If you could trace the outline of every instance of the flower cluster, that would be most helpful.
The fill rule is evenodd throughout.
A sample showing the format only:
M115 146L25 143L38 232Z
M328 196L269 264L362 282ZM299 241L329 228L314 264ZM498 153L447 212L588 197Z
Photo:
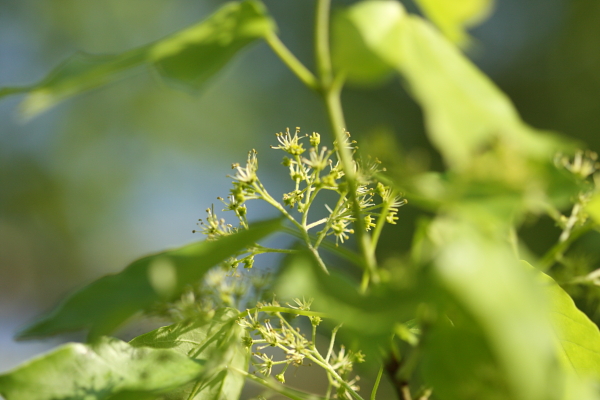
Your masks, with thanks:
M331 150L321 144L321 136L315 132L309 135L300 133L299 127L293 133L288 129L275 135L279 144L270 148L286 152L282 164L288 168L290 177L294 184L293 189L283 194L280 202L269 193L258 178L258 162L256 150L250 151L245 166L233 164L234 174L230 176L233 180L233 186L227 199L218 198L225 206L224 211L233 211L239 220L240 228L248 228L246 201L260 199L267 202L276 208L290 220L305 238L309 238L309 230L319 228L309 245L316 250L326 237L334 236L336 245L349 239L355 231L354 225L355 217L344 173L339 158L338 149L342 146L351 150L356 160L353 165L357 178L357 190L355 196L358 202L366 230L374 229L386 223L395 224L399 207L405 204L406 200L390 188L377 180L377 174L386 169L380 168L380 160L369 158L361 160L356 157L356 141L351 140L348 131L342 144L335 142ZM236 232L236 228L226 224L222 219L217 219L212 207L205 222L201 221L202 231L210 240ZM336 192L338 199L334 205L323 204L330 215L315 221L309 221L309 211L315 202L315 198L322 191ZM229 266L235 267L241 262L247 267L252 267L255 253L247 256L242 260L233 259L228 261ZM298 219L291 214L290 209L295 210L301 215Z
M333 351L335 335L332 336L328 354L324 357L315 347L316 329L322 319L309 313L312 300L303 300L295 299L296 305L289 305L283 307L276 301L269 303L259 303L255 309L246 311L246 317L239 319L239 324L249 332L251 339L246 340L246 346L251 349L254 357L253 363L256 372L265 377L272 375L274 367L281 366L281 372L275 373L275 377L280 383L285 383L285 373L290 365L296 367L316 364L322 367L326 372L330 383L329 392L335 388L337 398L345 399L350 398L350 391L355 392L360 389L356 384L360 378L356 375L351 377L354 363L364 362L364 356L361 352L355 353L346 350L343 344L338 352ZM291 312L309 319L313 328L313 333L311 341L298 328L294 328L281 314L287 309ZM271 350L265 354L264 349L279 349L283 355L278 360ZM272 322L272 317L276 317L276 323Z

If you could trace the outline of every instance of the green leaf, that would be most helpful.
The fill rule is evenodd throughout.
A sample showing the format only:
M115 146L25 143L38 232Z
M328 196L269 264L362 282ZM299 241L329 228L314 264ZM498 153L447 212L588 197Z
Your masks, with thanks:
M231 400L239 398L244 382L244 376L234 369L247 371L250 353L242 345L244 330L237 324L238 310L226 308L217 310L213 318L208 321L188 321L157 329L133 339L130 343L134 347L144 346L159 349L172 349L191 358L205 362L207 374L203 375L200 380L191 384L168 395L167 399L171 400L180 399L211 400ZM194 396L190 397L193 392Z
M141 65L145 60L145 49L141 48L118 55L94 55L81 52L76 53L62 63L44 79L37 84L30 86L28 94L20 105L20 112L24 118L31 118L63 101L68 98L83 92L109 83L123 76L124 72L131 72L133 68Z
M423 108L429 137L432 142L444 157L449 166L462 171L468 167L473 157L498 144L504 146L507 152L538 158L550 158L558 147L558 143L553 137L536 132L523 122L508 97L497 88L492 81L480 71L449 42L444 38L430 25L418 17L409 17L401 21L395 40L387 44L395 49L388 54L388 61L394 65L406 80L412 94Z
M474 26L484 21L490 15L494 0L416 0L417 5L419 6L425 15L437 25L448 39L461 46L468 45L470 39L465 29Z
M199 242L139 259L117 274L105 276L73 293L48 315L24 330L17 336L21 339L55 334L63 332L84 329L89 330L90 339L110 332L132 315L160 300L173 299L181 292L185 285L199 281L206 271L228 257L272 233L280 227L280 218L253 224L252 228L212 241Z
M146 65L154 66L163 77L197 90L211 77L216 73L240 50L251 42L272 32L275 28L275 24L267 15L261 3L251 0L227 3L214 14L201 22L158 41L120 54L110 55L94 55L78 52L60 65L39 83L27 87L17 88L0 88L0 97L16 93L29 92L20 107L24 118L32 117L52 107L61 101L90 89L110 83L139 66Z
M503 388L504 395L497 398L518 400L548 399L556 388L549 385L548 381L560 385L557 372L554 341L542 292L530 273L519 264L508 245L502 242L500 232L494 233L455 217L447 216L436 220L431 225L429 233L437 249L434 261L434 269L441 289L460 309L464 319L472 322L461 324L460 330L464 330L480 348L488 348L489 356L485 357L475 354L456 361L458 370L477 371L479 363L489 366L487 373L485 368L476 375L466 375L463 381L453 382L442 377L438 381L438 386L446 383L449 387L439 387L440 392L457 393L459 386L465 399L478 398L477 393L466 391L470 386L484 388L488 378L491 385ZM461 335L440 335L434 337L445 342L433 343L431 353L445 349L446 354L453 354L455 345L461 347ZM447 301L441 301L440 306L443 311ZM448 310L449 319L453 319L452 310ZM444 374L444 370L439 369L433 373ZM447 399L455 398L448 394Z
M584 313L577 308L572 298L548 275L539 272L540 278L544 285L546 295L550 302L551 320L557 342L559 358L565 369L584 379L592 379L600 383L600 329ZM528 263L522 262L532 269Z
M480 71L450 42L431 25L419 17L406 14L399 3L387 1L363 1L352 6L342 15L344 29L351 33L344 39L339 39L335 53L339 54L339 64L348 69L350 76L363 76L368 79L377 77L377 73L371 71L384 70L381 63L393 68L401 74L411 94L423 109L429 138L442 155L449 166L458 171L475 170L471 165L474 157L488 153L490 149L501 147L506 153L538 159L550 159L559 146L559 141L551 135L543 135L526 125L520 118L509 98L497 88L493 82ZM380 67L362 66L363 61Z
M315 263L313 258L307 253L303 252L289 257L278 277L274 286L278 299L293 303L292 298L313 298L311 310L325 313L334 323L343 323L344 328L342 334L354 337L361 341L360 349L368 355L379 356L381 346L387 344L397 322L404 322L414 317L415 309L424 296L424 292L418 292L413 289L420 286L416 276L404 275L405 280L398 286L395 281L376 286L366 294L360 293L358 282L354 282L346 275L334 270L328 276Z
M590 215L596 224L600 224L600 194L596 193L592 198L586 206L585 209Z
M393 72L393 67L372 50L372 46L376 46L381 42L385 41L387 36L393 33L399 20L405 17L406 12L400 3L393 1L364 1L335 14L332 23L332 61L335 69L342 72L349 82L363 85L379 83Z
M29 361L14 370L0 376L0 393L7 400L80 399L98 400L103 399L149 399L177 388L195 379L204 369L203 365L173 350L141 348L136 348L122 341L111 338L103 338L91 345L71 343L61 346L51 352Z
M275 24L267 15L263 5L256 1L247 1L240 3L230 3L225 5L215 14L205 21L180 32L153 45L148 52L149 62L153 62L162 76L183 84L194 89L199 89L208 79L222 68L241 49L256 39L264 37L275 30Z

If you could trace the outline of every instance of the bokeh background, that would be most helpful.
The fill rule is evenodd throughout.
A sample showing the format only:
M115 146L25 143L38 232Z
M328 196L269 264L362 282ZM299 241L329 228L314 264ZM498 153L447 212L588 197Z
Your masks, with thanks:
M11 339L18 328L54 304L68 292L104 274L120 270L130 261L144 254L201 239L192 232L205 209L229 191L231 162L244 162L248 149L258 149L263 182L275 193L288 182L285 168L278 168L281 155L268 149L278 131L299 126L306 132L328 133L328 124L319 98L303 87L263 42L244 50L197 95L171 89L147 70L71 99L30 121L22 121L17 115L18 95L0 100L0 372L66 339L19 343ZM498 0L491 18L471 31L475 41L468 54L511 98L525 121L536 127L557 131L580 140L593 150L600 148L600 5L597 0ZM0 87L33 83L78 49L93 53L115 53L156 40L202 19L223 4L223 0L183 1L149 0L0 0ZM343 94L348 129L357 140L366 142L385 133L395 136L403 157L423 167L441 168L439 158L424 138L421 112L405 92L398 78L393 78L376 87L348 87ZM314 0L264 0L278 24L281 38L305 64L312 67L312 24ZM401 252L410 245L410 235L418 210L409 206L400 211L400 224L386 232L381 257ZM557 239L558 231L543 217L524 227L523 234L532 252L540 251ZM271 211L258 208L253 217L262 218ZM588 313L593 316L597 303L590 303ZM333 1L337 8L353 2ZM406 7L416 12L414 5L406 0Z

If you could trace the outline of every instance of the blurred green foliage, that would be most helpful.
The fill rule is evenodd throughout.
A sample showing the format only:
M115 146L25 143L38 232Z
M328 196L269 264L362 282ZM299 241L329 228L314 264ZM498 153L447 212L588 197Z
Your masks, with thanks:
M536 39L536 22L546 6L540 3L497 2L497 16L468 35L465 29L488 14L492 6L488 1L420 1L415 4L438 28L394 2L339 2L333 21L332 55L335 76L349 79L342 96L348 130L389 166L389 184L404 191L414 204L394 229L386 228L377 255L385 274L374 292L362 294L350 276L320 276L310 259L292 258L275 285L280 294L316 297L315 307L348 326L347 339L376 359L382 348L392 383L410 382L413 390L432 385L435 398L522 399L597 398L585 381L574 377L598 379L597 327L573 305L569 296L596 324L600 320L597 277L597 203L591 177L573 163L553 164L552 156L559 151L569 153L586 142L597 148L598 102L594 100L600 78L597 51L599 6L589 1L551 3L563 18ZM207 175L223 170L249 147L263 148L267 136L287 125L301 125L322 133L329 129L317 96L301 87L262 43L216 74L236 54L257 39L273 36L276 19L280 35L302 62L310 66L312 4L250 1L225 5L219 2L169 4L155 0L98 4L67 1L34 7L28 2L8 2L0 31L25 32L25 47L0 38L0 51L8 47L12 56L0 66L12 74L0 96L28 92L20 108L28 118L55 107L23 126L10 119L0 137L0 224L2 283L0 299L7 303L25 288L42 304L100 271L111 271L142 250L147 250L151 239L135 233L161 229L150 224L131 228L153 212L151 198L166 198L161 210L173 206L179 187L195 184L213 198L212 185L178 177L176 164ZM219 260L211 258L190 278L169 286L169 272L152 279L150 260L143 259L120 274L95 282L68 298L61 309L44 321L52 327L28 332L43 335L76 328L93 329L92 338L112 331L122 320L160 298L161 293L176 294ZM460 44L479 63L486 66L486 35L501 35L512 26L506 8L534 15L522 29L520 54L507 43L506 62L486 77L455 47ZM105 299L109 289L94 290L106 279L145 286L120 298L118 308ZM46 70L82 48L94 56L76 53L39 84L28 85L41 72L23 67L36 58ZM546 276L547 291L517 259L526 259L555 278L567 293ZM415 320L425 340L416 346L397 332L406 332ZM161 76L202 94L196 97L173 91L155 77ZM141 68L127 79L93 91L141 65L154 66L158 75ZM68 358L77 352L67 346L39 361L41 366L53 357ZM181 181L162 194L145 181ZM1 112L12 115L16 103L3 102ZM247 242L240 233L230 240L242 246ZM154 240L174 245L167 233ZM404 363L402 368L391 369L389 359ZM531 128L559 130L568 137ZM227 378L216 379L217 394ZM567 317L548 321L546 313ZM26 371L1 376L5 381ZM403 340L387 340L392 331ZM325 85L316 94L333 90ZM260 163L276 162L267 156ZM572 370L563 363L570 358Z

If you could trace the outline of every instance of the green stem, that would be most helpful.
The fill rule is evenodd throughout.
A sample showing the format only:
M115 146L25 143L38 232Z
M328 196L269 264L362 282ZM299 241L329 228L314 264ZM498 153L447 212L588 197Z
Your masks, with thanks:
M322 400L322 397L302 392L285 386L278 383L272 379L263 379L240 369L230 366L228 368L239 373L243 375L248 379L267 388L276 392L293 400Z
M328 373L336 379L340 385L344 387L355 399L360 400L364 400L335 370L321 357L320 357L318 353L315 353L315 356L308 354L305 356L324 369Z
M327 274L330 274L325 264L319 254L317 250L313 246L309 235L307 231L302 224L298 223L287 211L280 203L273 199L259 181L253 185L255 190L258 192L262 199L263 199L277 209L289 220L295 225L302 234L302 237L305 241L307 246L320 268Z
M269 248L256 244L255 243L254 247L258 252L253 254L272 253L280 253L291 254L296 253L299 251L292 249L281 249Z
M338 152L348 187L348 193L352 207L352 211L355 219L355 233L359 248L364 260L364 264L375 283L379 283L379 278L376 269L376 262L374 254L370 251L371 245L370 237L366 231L361 209L357 195L358 183L351 151L343 145L346 139L344 129L345 125L341 103L339 87L331 87L324 93L326 105L330 121L331 128L338 145Z
M553 266L555 262L561 259L564 254L568 249L574 241L575 241L579 238L586 233L590 231L594 228L594 224L588 223L584 225L574 229L572 231L566 240L560 241L555 245L543 256L538 265L540 270L544 272L548 270Z
M383 205L381 210L372 235L372 239L371 243L372 247L371 251L374 254L383 228L385 224L389 208L390 205L388 201L384 201ZM396 193L394 191L390 197L392 202L395 197Z
M371 393L370 400L376 400L376 394L383 374L384 368L384 367L385 366L381 365L375 382Z
M292 314L300 315L309 317L313 317L330 318L330 316L324 313L306 310L302 310L284 307L268 306L258 308L258 311L265 312L273 312L277 313L282 312Z
M314 37L317 69L320 81L324 88L331 85L332 79L332 67L330 55L329 36L329 19L331 0L317 0L315 20L315 32Z
M306 230L308 230L312 228L327 222L328 220L328 218L323 218L319 220L306 225ZM316 245L315 243L315 247L319 247Z
M329 25L331 0L317 0L315 24L315 55L318 73L321 85L321 93L325 103L332 133L338 144L338 152L347 183L355 221L355 233L360 251L364 259L364 263L372 276L374 283L379 281L376 269L376 263L374 255L370 251L370 239L365 230L364 222L361 216L361 211L356 192L358 186L351 151L343 145L346 139L345 134L346 124L344 118L340 95L343 84L343 79L333 79L332 67L329 44Z
M337 255L337 256L341 257L364 269L363 264L360 263L361 259L358 254L348 249L343 247L339 247L334 244L327 241L323 241L320 245L320 247L324 248ZM281 230L282 232L287 233L297 238L304 240L304 236L303 232L299 232L291 228L284 226ZM312 234L308 234L311 240L316 240L316 235Z
M336 326L332 331L329 348L325 359L326 362L329 363L330 358L332 354L336 336L338 330L340 329L342 325L340 324Z
M327 234L332 225L334 221L338 216L339 211L345 201L345 196L341 195L339 199L331 213L324 228L319 233L315 242L315 246L317 249Z
M303 83L308 87L318 92L320 86L318 81L311 71L306 68L283 43L275 33L271 33L264 38L274 52Z

